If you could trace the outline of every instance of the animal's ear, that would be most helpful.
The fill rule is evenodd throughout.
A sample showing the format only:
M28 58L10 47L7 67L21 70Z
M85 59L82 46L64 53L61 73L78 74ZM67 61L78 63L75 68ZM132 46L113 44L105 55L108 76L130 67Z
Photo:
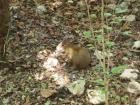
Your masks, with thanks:
M62 42L62 43L66 44L67 43L72 43L73 39L68 38L64 38Z
M74 38L71 42L74 44L79 44L79 42L75 39Z

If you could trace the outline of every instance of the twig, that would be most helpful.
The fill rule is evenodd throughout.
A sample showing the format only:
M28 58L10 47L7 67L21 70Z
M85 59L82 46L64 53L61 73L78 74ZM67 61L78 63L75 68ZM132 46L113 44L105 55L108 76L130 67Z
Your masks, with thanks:
M105 105L109 105L108 100L108 88L109 86L108 85L109 83L107 75L108 71L108 68L106 68L106 60L104 55L103 62L103 68L104 74L105 88ZM102 49L104 53L106 49L105 46L105 42L104 29L104 23L105 25L104 20L104 0L102 0L101 14L102 28L102 33L103 37L102 42Z
M10 20L9 25L8 31L6 37L6 38L4 42L6 43L4 43L4 47L3 56L4 56L6 52L6 46L8 43L9 42L8 39L11 26L11 22Z
M88 1L86 0L85 1L87 8L87 12L90 25L90 31L91 31L94 42L95 49L97 49L97 43L96 45L95 35L93 29L92 23L90 15L90 9L88 3Z

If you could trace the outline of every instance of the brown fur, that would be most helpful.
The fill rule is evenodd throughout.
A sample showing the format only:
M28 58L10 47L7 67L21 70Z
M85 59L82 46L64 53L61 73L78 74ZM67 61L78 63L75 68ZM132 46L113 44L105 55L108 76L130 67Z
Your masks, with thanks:
M79 44L74 44L71 42L67 41L63 41L62 44L63 48L64 46L65 53L68 58L74 67L80 69L88 67L88 66L90 63L91 59L90 54L88 50L88 49L85 48L78 45Z

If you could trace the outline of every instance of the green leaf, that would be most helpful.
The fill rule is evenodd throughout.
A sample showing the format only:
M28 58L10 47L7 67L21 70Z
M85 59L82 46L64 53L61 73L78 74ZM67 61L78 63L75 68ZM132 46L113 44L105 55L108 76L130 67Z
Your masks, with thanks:
M128 12L128 9L127 8L123 8L119 7L115 9L115 13L119 13L117 14Z
M112 31L112 27L105 25L104 24L104 28L108 31Z
M123 72L125 68L126 70L128 67L128 65L123 65L116 67L112 68L111 72L114 74L119 74Z
M101 65L96 65L95 68L96 71L101 72L103 71L103 69Z
M41 88L46 89L48 88L48 84L46 83L41 83Z
M105 18L106 17L109 17L113 15L110 13L104 13Z
M32 76L29 75L28 78L28 80L32 80Z
M93 49L94 48L93 44L87 44L87 46L89 49Z
M23 68L20 67L16 67L16 71L19 71Z
M97 17L97 15L95 14L91 14L90 17L94 19L98 18Z
M128 95L123 95L125 96L121 97L121 100L126 101L130 98L129 97Z
M121 33L123 34L121 35L128 36L129 36L133 33L130 31L125 31Z
M92 81L90 81L96 83L100 85L104 85L105 83L103 79L97 79Z
M44 104L46 105L50 105L50 101L48 101Z
M96 40L100 42L101 41L103 40L103 35L97 35L96 38Z
M112 21L111 20L111 24L118 24L125 20L124 18L119 16L120 17L114 17Z
M84 31L83 33L85 38L90 38L91 36L91 31Z
M106 43L106 44L109 48L114 46L115 44L115 42L109 41L104 42Z

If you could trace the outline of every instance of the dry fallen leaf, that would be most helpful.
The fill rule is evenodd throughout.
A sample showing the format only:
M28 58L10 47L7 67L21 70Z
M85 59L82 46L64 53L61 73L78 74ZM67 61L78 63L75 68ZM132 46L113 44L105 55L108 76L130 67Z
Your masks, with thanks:
M103 51L95 50L94 54L97 58L98 59L104 59L104 57L109 57L107 56L112 57L113 55L113 54L109 52L103 52L105 53L101 52Z
M68 90L74 95L80 95L84 93L85 87L85 80L76 80L78 81L74 81L74 82L67 85Z
M43 97L47 98L54 94L55 92L56 94L56 90L50 89L41 89L41 91L40 92Z
M90 103L95 104L93 105L104 103L105 101L105 92L102 90L96 90L88 89L87 92L88 98Z
M140 105L140 97L136 99L136 105Z
M121 78L126 79L131 79L129 80L133 79L137 79L138 77L139 70L135 69L125 69L121 75L120 76Z
M1 94L3 89L0 87L0 94Z
M134 15L129 15L124 18L129 22L135 21L136 16Z
M4 79L5 81L7 77L6 76L4 77L0 76L0 83L4 81Z
M137 82L133 80L128 84L128 89L127 87L128 92L136 94L140 94L140 83Z
M70 79L69 81L69 76L65 73L63 72L65 71L60 71L62 72L57 72L52 75L52 77L57 85L59 85L59 87L62 87L69 83Z
M40 16L41 15L45 12L47 11L44 5L38 5L36 9L36 14L37 12Z
M29 101L29 97L30 96L26 97L26 100L24 104L22 105L29 105L33 104Z
M135 41L132 47L132 49L139 49L140 47L140 41Z
M56 69L55 68L60 65L58 59L57 59L54 57L48 57L47 61L44 62L43 67L47 69L49 71L55 71Z

